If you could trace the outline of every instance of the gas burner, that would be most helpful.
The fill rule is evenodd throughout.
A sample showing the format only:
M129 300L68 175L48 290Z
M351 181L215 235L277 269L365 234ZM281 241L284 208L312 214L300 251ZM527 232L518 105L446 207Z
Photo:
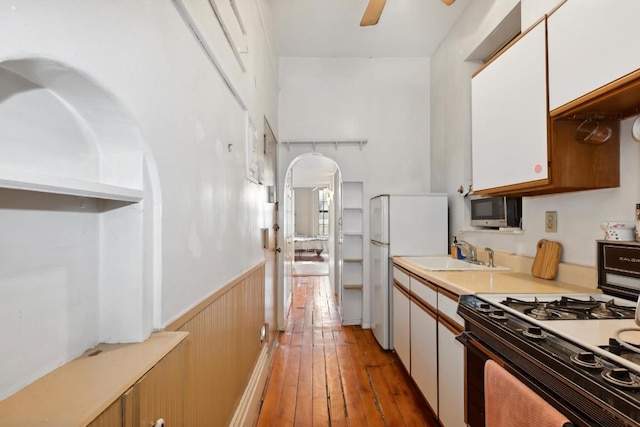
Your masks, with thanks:
M528 310L525 310L525 313L537 319L544 320L548 319L551 317L551 313L545 308L544 304L540 304Z
M623 318L619 313L606 307L600 307L591 311L590 315L597 319L618 319Z
M524 313L538 320L557 320L562 319L569 320L573 320L581 318L578 313L563 310L556 307L552 307L548 305L542 304L533 308L525 310Z
M634 307L616 305L614 300L606 301L600 301L591 296L581 299L572 297L562 296L560 298L549 302L540 301L535 296L531 302L508 297L500 303L518 311L538 320L575 320L598 319L630 319L634 318Z
M600 319L625 319L634 317L634 308L630 307L617 305L613 299L602 303L590 313L593 317Z

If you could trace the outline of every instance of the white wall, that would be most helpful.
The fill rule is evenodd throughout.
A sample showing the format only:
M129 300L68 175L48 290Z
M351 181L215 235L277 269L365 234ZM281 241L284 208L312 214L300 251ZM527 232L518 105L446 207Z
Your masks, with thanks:
M456 192L459 185L467 186L470 182L471 173L470 152L471 148L470 85L471 75L479 65L464 60L511 8L514 2L494 1L473 1L431 59L432 115L431 139L432 143L431 175L433 191L449 193L450 217L450 233L459 235L469 225L468 201ZM461 237L480 246L489 246L497 250L531 256L535 255L536 242L542 238L561 242L565 248L560 261L595 266L595 240L604 237L598 225L604 220L633 220L635 203L640 202L640 182L639 175L640 145L630 137L631 119L621 123L621 187L614 189L596 190L549 196L524 198L523 203L523 221L525 232L521 235L507 235L494 233L466 232ZM554 0L547 0L542 3L536 0L521 0L522 24L525 29L559 2ZM544 214L546 210L558 211L558 233L544 233Z
M172 1L119 0L107 2L96 0L51 2L42 0L27 2L1 2L0 7L0 38L12 42L0 44L0 61L25 57L50 58L87 76L116 100L131 118L145 145L145 153L158 173L150 177L157 189L151 204L150 184L145 189L145 221L152 219L158 222L155 239L145 239L145 260L151 264L144 272L146 278L154 275L160 286L155 291L145 288L142 310L148 310L148 302L159 296L157 322L163 326L264 259L260 229L266 226L263 211L267 198L265 188L245 178L245 113L177 11ZM8 304L17 288L30 289L33 302L25 304L28 312L39 311L45 297L51 301L63 300L58 317L69 317L66 330L49 331L45 326L48 318L42 313L26 318L11 331L24 346L5 345L0 353L0 365L6 366L10 360L18 359L32 375L0 384L0 398L36 378L43 371L43 359L56 360L58 364L76 356L99 339L91 322L70 316L72 303L88 304L97 310L99 298L90 277L74 277L73 283L86 282L86 289L64 289L74 274L87 261L81 256L60 261L52 257L47 269L42 269L38 259L20 260L21 283L10 280L10 270L17 267L11 258L0 260L0 271L8 272L0 277L0 300ZM250 46L246 79L252 83L241 104L247 105L260 136L265 114L277 133L277 64L263 30L270 25L268 1L240 2ZM50 228L58 221L74 221L88 218L82 213L64 212L59 215L40 211L18 218L10 212L2 214L15 220L12 228L23 231L35 247L40 241L33 235L42 229L46 239L56 239ZM86 223L88 243L76 246L76 251L97 238L97 217ZM158 258L149 257L154 242L162 244ZM61 361L53 352L60 348L70 349ZM36 352L43 356L39 361L26 356ZM129 126L129 123L107 122L110 126ZM86 225L78 221L72 232ZM43 345L45 334L52 345Z
M311 188L294 188L295 194L295 208L294 212L295 220L295 233L298 235L314 236L315 234L313 225L314 215L313 209L314 205L313 200L313 196L318 193L313 192Z
M0 399L31 380L43 375L53 368L74 357L88 346L94 345L99 334L98 285L98 262L97 249L99 244L98 221L99 203L94 199L0 189L0 330L4 343L0 348Z
M424 193L430 190L429 159L429 63L426 58L382 59L280 58L280 141L316 139L369 139L361 151L358 146L341 146L337 150L331 146L318 146L317 151L334 160L340 167L343 181L363 181L365 206L364 243L368 243L368 200L373 196L386 193ZM283 146L280 152L281 175L298 155L312 151L311 145L302 147L292 146L289 151ZM365 248L363 324L369 323L368 251Z

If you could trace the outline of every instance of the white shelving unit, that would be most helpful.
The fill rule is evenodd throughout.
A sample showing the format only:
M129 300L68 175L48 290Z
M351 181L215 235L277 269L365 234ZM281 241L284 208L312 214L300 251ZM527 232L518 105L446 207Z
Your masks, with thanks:
M362 318L363 274L363 182L342 182L342 220L343 242L342 297L342 322L346 325L352 325L361 324Z

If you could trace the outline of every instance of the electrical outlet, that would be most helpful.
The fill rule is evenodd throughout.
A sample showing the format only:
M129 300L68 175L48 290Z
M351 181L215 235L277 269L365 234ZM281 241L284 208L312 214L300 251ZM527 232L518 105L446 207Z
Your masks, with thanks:
M545 230L546 232L555 233L557 232L557 211L548 211L546 212L545 213Z

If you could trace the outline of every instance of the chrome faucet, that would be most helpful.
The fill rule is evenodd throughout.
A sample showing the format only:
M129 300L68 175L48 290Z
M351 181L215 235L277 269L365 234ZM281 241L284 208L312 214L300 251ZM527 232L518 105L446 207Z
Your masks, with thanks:
M485 247L484 249L488 254L488 267L494 267L494 251L490 248L489 247Z
M478 263L477 256L477 251L476 247L471 244L470 243L463 240L459 240L457 244L457 246L463 250L463 252L467 252L469 255L468 254L468 259L467 261L474 263Z

